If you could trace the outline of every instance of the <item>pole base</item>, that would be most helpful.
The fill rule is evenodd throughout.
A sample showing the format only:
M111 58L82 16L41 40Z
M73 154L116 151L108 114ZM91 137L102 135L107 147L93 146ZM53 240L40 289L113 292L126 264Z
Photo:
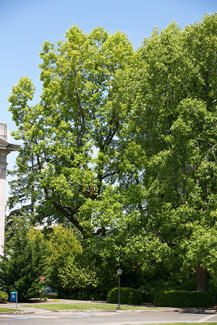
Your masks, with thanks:
M121 310L121 307L119 305L116 310Z

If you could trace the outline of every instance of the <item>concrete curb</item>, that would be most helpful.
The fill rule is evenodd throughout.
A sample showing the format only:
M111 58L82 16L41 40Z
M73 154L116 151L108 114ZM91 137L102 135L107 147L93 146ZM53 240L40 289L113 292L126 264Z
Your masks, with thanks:
M168 308L166 309L156 309L150 310L152 309L142 310L103 310L98 309L94 310L83 310L79 309L67 310L51 310L49 311L56 312L84 312L89 313L102 312L106 312L125 313L134 313L153 312L179 312L204 314L213 314L217 313L217 310L204 310L186 309L178 309ZM48 310L47 308L46 310Z
M83 310L79 309L67 310L54 310L44 309L44 311L48 311L56 313L65 312L74 312L95 313L99 312L126 313L135 313L154 312L176 312L189 313L208 314L216 314L217 310L210 310L206 309L206 310L190 308L185 308L187 309L181 308L167 308L163 309L157 309L137 310L109 310L99 309ZM19 311L15 312L0 312L0 315L17 315L30 314L34 314L38 312L36 311ZM41 313L43 309L40 308Z
M86 310L75 309L71 310L51 310L49 311L56 312L84 312L89 313L93 312L91 313L100 312L108 312L123 313L140 312L156 311L158 312L163 310L105 310L101 309L103 310L98 309L94 310L90 309L92 310Z
M18 311L16 312L0 312L0 315L18 315L29 314L33 314L36 312L28 312L22 311Z

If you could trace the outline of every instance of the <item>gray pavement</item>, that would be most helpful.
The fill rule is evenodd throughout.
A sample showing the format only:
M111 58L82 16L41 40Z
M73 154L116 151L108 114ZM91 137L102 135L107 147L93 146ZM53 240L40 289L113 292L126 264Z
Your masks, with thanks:
M40 310L33 314L15 315L0 315L0 324L3 325L15 324L18 325L24 324L29 325L57 325L61 324L68 325L88 325L100 325L98 324L107 325L123 325L128 324L132 325L145 324L180 322L217 322L217 314L200 314L173 312L154 312L150 311L145 313L108 312L99 312L95 313L83 312L60 312L60 313L45 311Z
M46 310L30 307L23 307L22 304L18 304L18 308L23 310L25 314L0 314L0 325L10 325L14 324L19 325L60 325L58 324L71 325L100 325L98 324L107 325L131 325L163 323L204 322L210 323L213 322L217 322L217 314L216 310L194 309L189 309L185 308L181 309L173 308L159 308L155 310L139 311L94 311L58 311L60 312ZM6 304L8 305L1 304L0 307L15 308L15 304ZM61 300L60 302L55 304L78 302L78 301ZM49 302L45 304L49 306Z

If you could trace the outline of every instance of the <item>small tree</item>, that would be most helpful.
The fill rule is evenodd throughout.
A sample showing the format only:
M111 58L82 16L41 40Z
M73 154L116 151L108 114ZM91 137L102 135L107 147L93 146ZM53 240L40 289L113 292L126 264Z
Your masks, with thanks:
M75 293L77 294L78 299L88 299L88 297L91 292L97 285L97 280L96 271L93 267L86 265L84 265L84 261L79 261L82 262L76 261L73 257L69 257L66 261L65 266L60 269L59 272L59 278L61 282L62 288L67 291L68 295Z
M66 229L60 225L56 227L53 227L52 231L48 237L49 243L49 284L59 291L64 291L61 279L59 275L61 270L65 268L68 264L68 260L74 260L75 256L82 253L82 249L80 244L77 240L75 236L74 232L69 229ZM68 293L67 289L66 291L67 295Z
M30 229L29 223L25 217L15 217L13 224L13 235L9 241L5 244L4 251L4 256L1 256L0 265L0 286L9 291L11 285L14 285L18 291L18 297L19 301L25 301L38 295L42 288L43 284L40 280L41 276L46 274L47 264L47 244L42 233L40 231L33 228Z

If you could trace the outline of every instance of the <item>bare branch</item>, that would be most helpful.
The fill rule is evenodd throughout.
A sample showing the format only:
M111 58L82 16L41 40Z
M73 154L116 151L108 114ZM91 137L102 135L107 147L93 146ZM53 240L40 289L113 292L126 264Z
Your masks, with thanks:
M213 145L209 143L209 142L202 138L197 138L197 140L201 140L208 144L211 148L212 146Z
M215 163L216 161L217 163L216 158L213 148L214 150L214 148L217 144L216 144L210 148L207 153L205 159L208 160L208 156L210 151L212 151L214 157Z
M106 178L107 177L117 174L121 171L118 169L117 171L107 174L103 176L102 175L102 180Z
M155 233L160 239L161 243L165 243L165 240L156 230Z

